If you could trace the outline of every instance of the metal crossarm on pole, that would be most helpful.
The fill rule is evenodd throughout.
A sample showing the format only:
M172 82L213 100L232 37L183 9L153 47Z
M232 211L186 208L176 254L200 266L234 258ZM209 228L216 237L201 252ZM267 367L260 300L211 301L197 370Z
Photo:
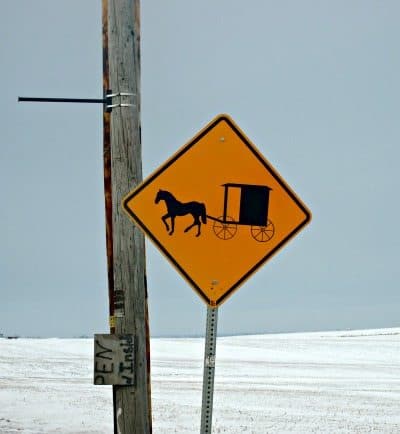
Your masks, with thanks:
M129 92L125 92L109 93L112 91L108 91L103 98L62 98L32 97L18 97L18 102L30 102L65 103L84 103L103 104L106 111L110 111L114 108L119 107L135 107L134 99L137 95L134 93ZM112 101L117 98L117 102Z
M98 103L102 104L106 102L105 98L98 99L100 98L55 98L33 97L18 97L18 102L51 102L74 103Z
M202 405L201 420L201 425L200 434L210 434L212 429L212 415L213 403L214 381L215 367L216 345L217 329L218 307L213 307L207 306L207 313L206 334L205 345L204 364L203 379Z

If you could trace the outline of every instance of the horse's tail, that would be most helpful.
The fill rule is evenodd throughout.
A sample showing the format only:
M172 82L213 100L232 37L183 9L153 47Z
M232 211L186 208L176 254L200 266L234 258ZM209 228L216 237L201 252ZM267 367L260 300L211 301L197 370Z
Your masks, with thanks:
M201 220L203 224L206 224L207 222L206 207L204 203L202 203L201 206Z

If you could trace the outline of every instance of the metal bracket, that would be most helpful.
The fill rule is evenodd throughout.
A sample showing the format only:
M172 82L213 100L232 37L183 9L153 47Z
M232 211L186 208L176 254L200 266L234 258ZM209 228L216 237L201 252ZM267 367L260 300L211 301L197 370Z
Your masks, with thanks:
M137 105L132 103L132 100L128 103L126 98L131 98L131 99L136 97L136 93L124 92L113 93L108 89L102 99L96 98L66 98L28 97L18 97L18 102L36 102L79 103L92 103L103 104L104 108L104 111L109 112L114 108L119 107L133 107ZM114 98L118 98L117 102L112 101Z
M119 107L133 107L137 104L128 103L123 101L127 99L128 97L132 98L136 97L136 93L124 92L120 92L116 93L107 93L105 96L105 109L106 111L110 111L114 108ZM113 103L113 98L118 98L120 102L116 103Z

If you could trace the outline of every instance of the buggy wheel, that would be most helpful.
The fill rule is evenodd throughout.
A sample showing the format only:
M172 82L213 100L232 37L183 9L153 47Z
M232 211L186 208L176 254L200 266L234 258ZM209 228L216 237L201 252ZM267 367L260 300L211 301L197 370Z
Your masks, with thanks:
M273 224L269 219L266 226L251 226L251 234L254 239L259 242L268 242L274 235L275 229Z
M233 238L237 231L237 225L234 223L232 218L228 216L226 217L225 221L224 221L222 216L217 219L220 221L214 221L213 226L213 230L216 236L221 239L223 240L227 240Z

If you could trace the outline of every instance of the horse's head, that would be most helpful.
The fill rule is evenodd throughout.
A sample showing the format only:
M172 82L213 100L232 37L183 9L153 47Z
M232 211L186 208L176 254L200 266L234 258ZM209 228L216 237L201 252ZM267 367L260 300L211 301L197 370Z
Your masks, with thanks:
M163 190L160 189L157 194L155 200L156 205L160 200L164 200L167 202L171 202L169 201L174 200L174 197L170 192Z
M157 194L155 199L155 203L158 204L161 199L162 201L164 194L163 195L164 191L163 190L159 190Z

